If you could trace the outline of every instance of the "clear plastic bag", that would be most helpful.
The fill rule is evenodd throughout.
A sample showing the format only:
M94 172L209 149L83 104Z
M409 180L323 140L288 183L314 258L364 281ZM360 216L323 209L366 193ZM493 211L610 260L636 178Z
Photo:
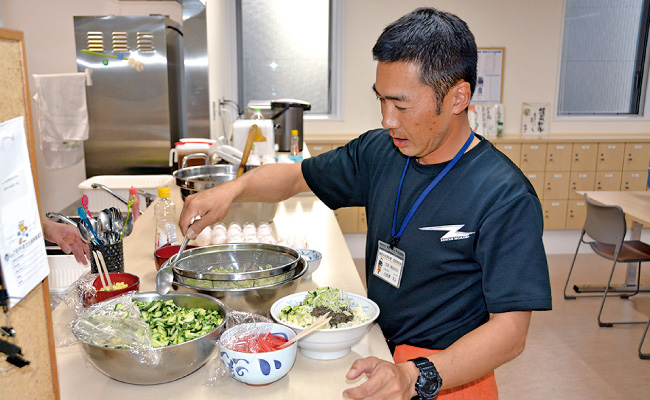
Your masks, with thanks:
M71 328L73 323L77 317L85 311L84 303L93 297L97 291L92 284L98 275L96 274L84 274L75 283L71 285L71 290L57 298L59 304L53 311L53 324L55 347L65 347L76 344L78 340L73 334Z

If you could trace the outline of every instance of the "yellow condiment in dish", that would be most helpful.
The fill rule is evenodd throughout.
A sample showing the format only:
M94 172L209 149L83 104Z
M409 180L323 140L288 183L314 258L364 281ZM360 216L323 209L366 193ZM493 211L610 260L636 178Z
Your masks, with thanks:
M126 283L122 282L117 282L113 284L112 289L113 291L123 289L128 287L128 285ZM101 288L100 291L111 291L111 288L107 286L105 286Z

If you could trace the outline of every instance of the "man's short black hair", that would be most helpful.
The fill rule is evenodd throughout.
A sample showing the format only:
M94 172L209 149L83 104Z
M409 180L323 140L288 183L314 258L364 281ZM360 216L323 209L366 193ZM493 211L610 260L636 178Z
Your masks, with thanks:
M432 87L437 98L438 114L440 111L444 97L453 86L460 81L467 81L470 85L471 93L474 93L477 76L477 49L474 37L466 23L455 15L432 8L420 8L402 17L385 28L372 50L374 60L381 62L407 62L417 64L420 68L420 81L425 85Z

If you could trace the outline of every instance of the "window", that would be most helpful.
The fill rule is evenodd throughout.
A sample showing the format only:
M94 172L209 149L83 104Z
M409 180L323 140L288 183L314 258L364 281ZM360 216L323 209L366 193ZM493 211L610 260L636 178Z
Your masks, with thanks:
M339 89L340 73L340 33L338 29L343 24L336 14L342 7L337 6L338 1L322 0L237 0L236 7L237 18L238 90L238 101L244 107L252 100L296 99L309 102L312 109L305 115L336 116L340 113Z
M648 43L648 24L650 8L650 0L566 0L566 4L559 84L558 105L558 115L641 115L643 106L644 77L648 78L646 54Z

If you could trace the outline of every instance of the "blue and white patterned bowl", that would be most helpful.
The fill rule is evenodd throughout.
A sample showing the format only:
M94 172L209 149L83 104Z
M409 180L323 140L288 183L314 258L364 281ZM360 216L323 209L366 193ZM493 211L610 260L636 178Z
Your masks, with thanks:
M224 344L232 343L234 339L249 336L253 333L269 333L285 337L288 340L296 336L296 332L291 328L277 323L249 323L237 325L225 331L219 339L220 355L226 368L234 379L250 385L266 385L281 379L290 371L295 361L297 352L297 341L283 349L269 352L249 353L229 349Z
M322 258L322 253L318 251L311 249L296 249L307 262L308 266L307 270L301 279L307 279L311 278L312 273L318 268L321 262Z

